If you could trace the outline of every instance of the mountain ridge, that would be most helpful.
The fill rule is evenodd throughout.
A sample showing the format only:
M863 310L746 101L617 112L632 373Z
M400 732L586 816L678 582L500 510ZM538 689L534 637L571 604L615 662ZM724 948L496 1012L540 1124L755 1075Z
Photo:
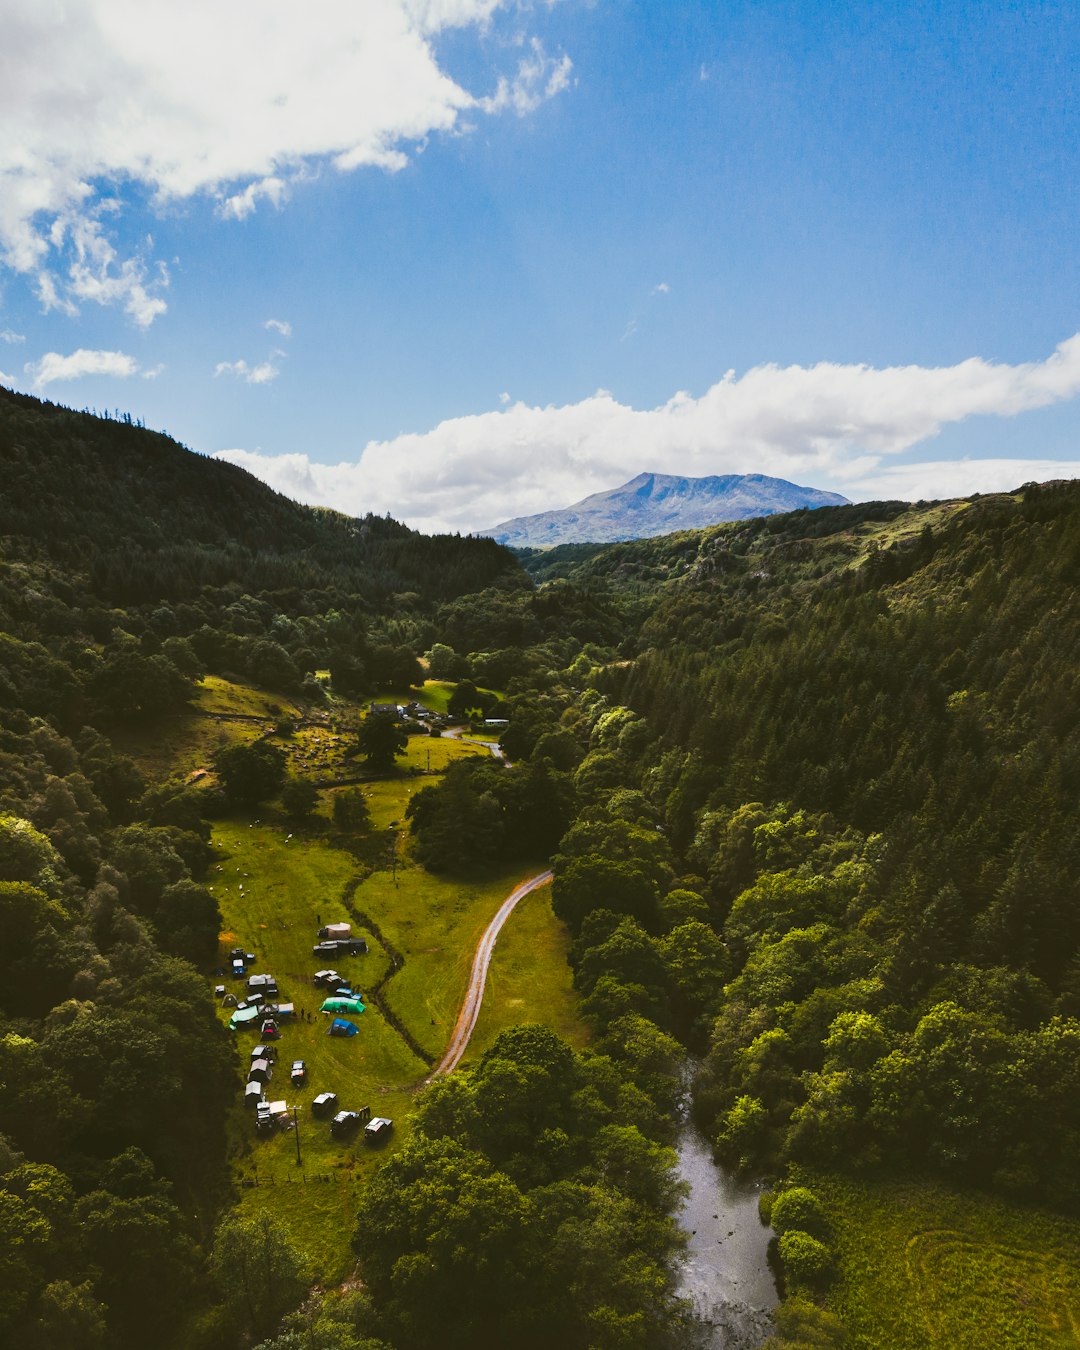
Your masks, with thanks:
M651 537L682 530L705 528L722 522L823 506L849 504L844 496L761 474L714 475L696 478L644 471L621 486L595 493L565 508L511 519L476 533L512 547L552 547L560 544L584 542L604 543Z

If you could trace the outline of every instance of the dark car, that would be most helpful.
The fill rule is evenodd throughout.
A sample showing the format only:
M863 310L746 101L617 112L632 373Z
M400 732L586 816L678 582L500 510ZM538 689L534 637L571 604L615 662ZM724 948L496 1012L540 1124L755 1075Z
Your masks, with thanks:
M359 1112L353 1111L341 1111L336 1114L331 1123L331 1134L336 1137L343 1137L355 1131L361 1123L361 1116Z
M365 1143L376 1143L383 1142L393 1130L393 1121L387 1118L375 1117L370 1120L364 1129Z
M324 1117L329 1115L336 1109L338 1102L337 1094L330 1092L325 1092L317 1095L312 1101L312 1114L317 1117Z
M297 1060L292 1063L290 1074L290 1078L293 1085L298 1086L303 1085L306 1081L306 1063L302 1060Z

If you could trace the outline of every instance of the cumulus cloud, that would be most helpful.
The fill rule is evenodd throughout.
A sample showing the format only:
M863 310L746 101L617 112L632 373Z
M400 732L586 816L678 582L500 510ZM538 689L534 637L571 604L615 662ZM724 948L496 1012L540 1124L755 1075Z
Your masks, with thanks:
M512 79L500 78L494 95L478 101L478 106L488 113L498 113L508 108L522 116L534 111L543 103L568 88L572 66L570 58L564 54L557 59L548 55L539 39L533 38L530 43L530 55L520 61L516 74Z
M39 360L25 364L24 371L30 380L31 388L42 389L51 383L71 381L87 376L129 377L139 372L139 363L131 356L118 351L98 350L80 348L68 355L48 351Z
M0 341L11 345L25 343L25 335L16 332L10 329L0 330Z
M165 309L163 271L142 256L119 258L105 237L104 222L119 206L113 190L146 195L157 207L202 193L216 198L220 215L240 219L267 202L281 207L292 183L329 163L342 172L365 165L394 170L405 164L408 148L434 132L453 130L467 111L526 113L567 87L570 59L549 57L537 42L512 77L498 77L492 95L479 96L463 88L440 67L431 40L445 28L485 27L505 0L314 0L299 10L292 0L261 0L257 7L206 0L49 0L5 0L0 74L0 257L8 267L35 277L43 304L71 312L83 301L120 305L144 328Z
M225 374L241 379L246 383L259 385L269 383L276 379L280 373L280 369L274 362L275 358L279 358L284 354L276 351L270 359L253 366L243 359L231 362L225 361L217 363L214 371L215 377Z
M1080 394L1080 333L1061 344L1045 361L1011 365L974 358L946 367L899 366L879 369L864 365L758 366L738 377L731 371L698 398L680 392L658 408L636 411L603 390L573 405L533 407L518 402L501 409L445 421L429 431L368 443L356 461L324 466L301 454L270 456L238 449L220 452L292 497L357 513L387 511L423 529L482 529L513 516L566 506L591 492L613 487L644 470L693 475L759 472L838 490L849 496L933 497L978 491L1042 477L1080 475L1080 466L1053 461L995 460L928 465L889 465L886 460L935 436L943 426L977 415L1012 417Z
M874 473L854 479L840 490L856 500L896 499L910 501L966 496L976 492L985 493L1009 491L1027 482L1080 478L1080 460L1062 460L1007 458L942 460L900 465L887 465Z
M286 338L290 337L292 333L292 325L287 321L271 318L263 325L267 330L274 331Z

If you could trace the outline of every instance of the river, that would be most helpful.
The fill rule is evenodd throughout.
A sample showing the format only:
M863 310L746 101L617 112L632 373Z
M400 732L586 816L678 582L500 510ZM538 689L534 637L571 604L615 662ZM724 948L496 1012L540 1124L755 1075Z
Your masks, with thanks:
M771 1311L778 1302L775 1281L766 1256L772 1230L762 1223L757 1212L761 1185L738 1178L715 1164L710 1144L691 1121L685 1120L677 1143L679 1176L690 1186L690 1195L678 1221L689 1237L678 1293L691 1301L705 1325L700 1350L754 1350L772 1331Z

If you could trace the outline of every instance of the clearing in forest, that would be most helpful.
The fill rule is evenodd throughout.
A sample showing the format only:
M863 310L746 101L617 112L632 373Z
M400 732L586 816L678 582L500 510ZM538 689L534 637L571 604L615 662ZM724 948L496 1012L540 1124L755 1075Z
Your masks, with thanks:
M271 972L278 981L282 997L315 1017L284 1023L267 1097L298 1105L302 1164L298 1165L292 1129L260 1139L240 1098L256 1031L234 1032L239 1058L236 1103L229 1125L242 1208L271 1214L282 1221L322 1282L340 1279L349 1269L356 1191L380 1161L406 1138L415 1093L450 1037L467 985L474 947L497 908L523 877L542 869L543 863L485 870L467 881L433 876L412 859L404 814L410 797L455 759L482 752L445 738L412 737L400 768L384 779L362 785L372 820L368 831L337 846L327 833L333 790L322 792L318 818L306 829L286 821L271 808L214 824L217 860L208 879L223 914L223 954L234 945L257 955L251 973ZM585 1040L566 963L566 932L551 912L549 887L524 899L499 937L470 1057L475 1057L506 1025L539 1020L579 1045ZM361 1132L344 1142L331 1138L328 1121L311 1119L310 1101L323 1090L337 1092L341 1109L369 1108L395 1121L395 1133L386 1148L366 1148ZM335 967L364 1000L366 1010L352 1018L360 1032L346 1039L327 1036L329 1021L317 1012L324 995L310 980L323 965ZM369 954L321 960L311 952L319 925L343 919L369 943ZM289 1066L294 1058L307 1061L308 1082L298 1091L289 1084ZM237 995L243 982L215 976Z
M853 1336L854 1350L1032 1350L1036 1347L1080 1348L1080 1224L1041 1210L1017 1206L974 1193L959 1193L925 1182L861 1182L816 1174L808 1182L824 1201L836 1231L841 1276L830 1300Z

